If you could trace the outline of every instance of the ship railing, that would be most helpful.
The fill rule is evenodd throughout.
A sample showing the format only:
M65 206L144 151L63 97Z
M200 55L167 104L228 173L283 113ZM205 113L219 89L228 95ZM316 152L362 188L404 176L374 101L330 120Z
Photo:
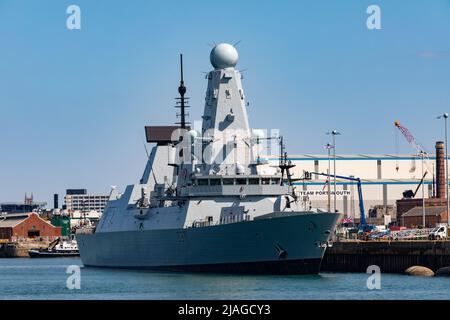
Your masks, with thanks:
M245 214L240 214L232 215L221 217L217 223L219 225L226 224L235 223L252 220L251 216L247 214L243 213Z
M192 224L192 226L193 228L206 227L214 225L211 221L199 220L194 220Z
M231 215L222 217L218 220L214 222L215 221L209 220L195 220L191 223L187 223L188 226L194 228L205 227L221 225L225 224L229 224L253 220L251 216L247 214L238 214L236 215Z
M80 229L76 229L76 234L93 234L94 232L94 228L78 228Z

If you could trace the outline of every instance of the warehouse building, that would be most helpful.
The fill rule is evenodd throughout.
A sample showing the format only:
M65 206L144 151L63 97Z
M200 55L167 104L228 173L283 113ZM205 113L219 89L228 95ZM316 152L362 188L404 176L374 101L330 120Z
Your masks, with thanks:
M435 172L435 156L433 155L422 161L421 157L413 155L376 154L354 154L350 155L336 155L336 175L359 178L361 181L363 200L366 217L376 219L380 222L384 219L385 224L396 220L396 201L403 198L403 192L409 190L416 191L424 172L428 172L422 184L417 191L416 198L422 198L422 188L426 198L431 198L435 192L434 188ZM311 206L327 209L328 205L328 192L327 177L315 174L311 175L310 179L305 179L305 172L327 173L328 169L332 175L334 171L333 156L302 154L287 157L295 166L291 171L294 179L301 179L295 181L296 191L300 196L301 201L306 209ZM356 182L343 179L336 179L336 209L357 222L360 216L357 186ZM332 177L330 182L331 200L331 211L334 207L334 181ZM278 166L278 157L268 157L268 166Z
M49 222L44 220L35 213L17 213L13 214L5 214L0 217L0 240L10 240L13 238L24 238L47 237L52 238L61 236L61 228L53 226Z

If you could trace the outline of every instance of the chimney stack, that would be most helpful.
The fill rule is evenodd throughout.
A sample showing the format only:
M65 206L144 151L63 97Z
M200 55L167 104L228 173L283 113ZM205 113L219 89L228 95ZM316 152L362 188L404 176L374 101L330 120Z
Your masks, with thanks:
M444 142L440 141L437 141L436 144L436 192L437 190L436 197L439 198L445 198L446 196L445 183L446 185L445 172L445 149Z
M59 199L58 194L54 194L54 209L58 209L59 207L59 201L58 201Z

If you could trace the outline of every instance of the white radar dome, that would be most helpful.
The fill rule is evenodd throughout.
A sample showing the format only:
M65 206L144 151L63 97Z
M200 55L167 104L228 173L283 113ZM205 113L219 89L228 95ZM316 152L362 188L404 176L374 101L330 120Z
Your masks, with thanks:
M188 132L188 133L191 137L192 138L194 139L198 137L199 133L195 130L193 129L189 131Z
M259 129L253 129L252 131L253 137L257 139L261 139L264 138L265 134L263 130Z
M210 59L211 63L215 69L221 69L233 67L237 64L239 57L237 51L235 47L229 44L225 43L220 43L215 46L212 50L210 54Z
M195 143L195 141L199 135L199 134L196 130L192 129L184 134L185 139L188 139L188 142L193 143Z

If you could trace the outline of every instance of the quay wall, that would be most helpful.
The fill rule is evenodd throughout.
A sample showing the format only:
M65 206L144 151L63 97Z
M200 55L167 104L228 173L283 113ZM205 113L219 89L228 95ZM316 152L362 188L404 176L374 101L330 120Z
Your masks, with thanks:
M416 265L424 266L436 271L440 268L450 266L450 241L430 241L426 240L422 241L417 240L411 241L348 241L334 242L332 247L327 248L321 266L321 271L334 272L366 272L368 266L372 265L376 265L380 267L382 273L403 273L409 267Z
M29 241L27 242L12 242L0 244L0 258L24 258L29 257L28 250L33 249L47 248L50 242L48 241Z

